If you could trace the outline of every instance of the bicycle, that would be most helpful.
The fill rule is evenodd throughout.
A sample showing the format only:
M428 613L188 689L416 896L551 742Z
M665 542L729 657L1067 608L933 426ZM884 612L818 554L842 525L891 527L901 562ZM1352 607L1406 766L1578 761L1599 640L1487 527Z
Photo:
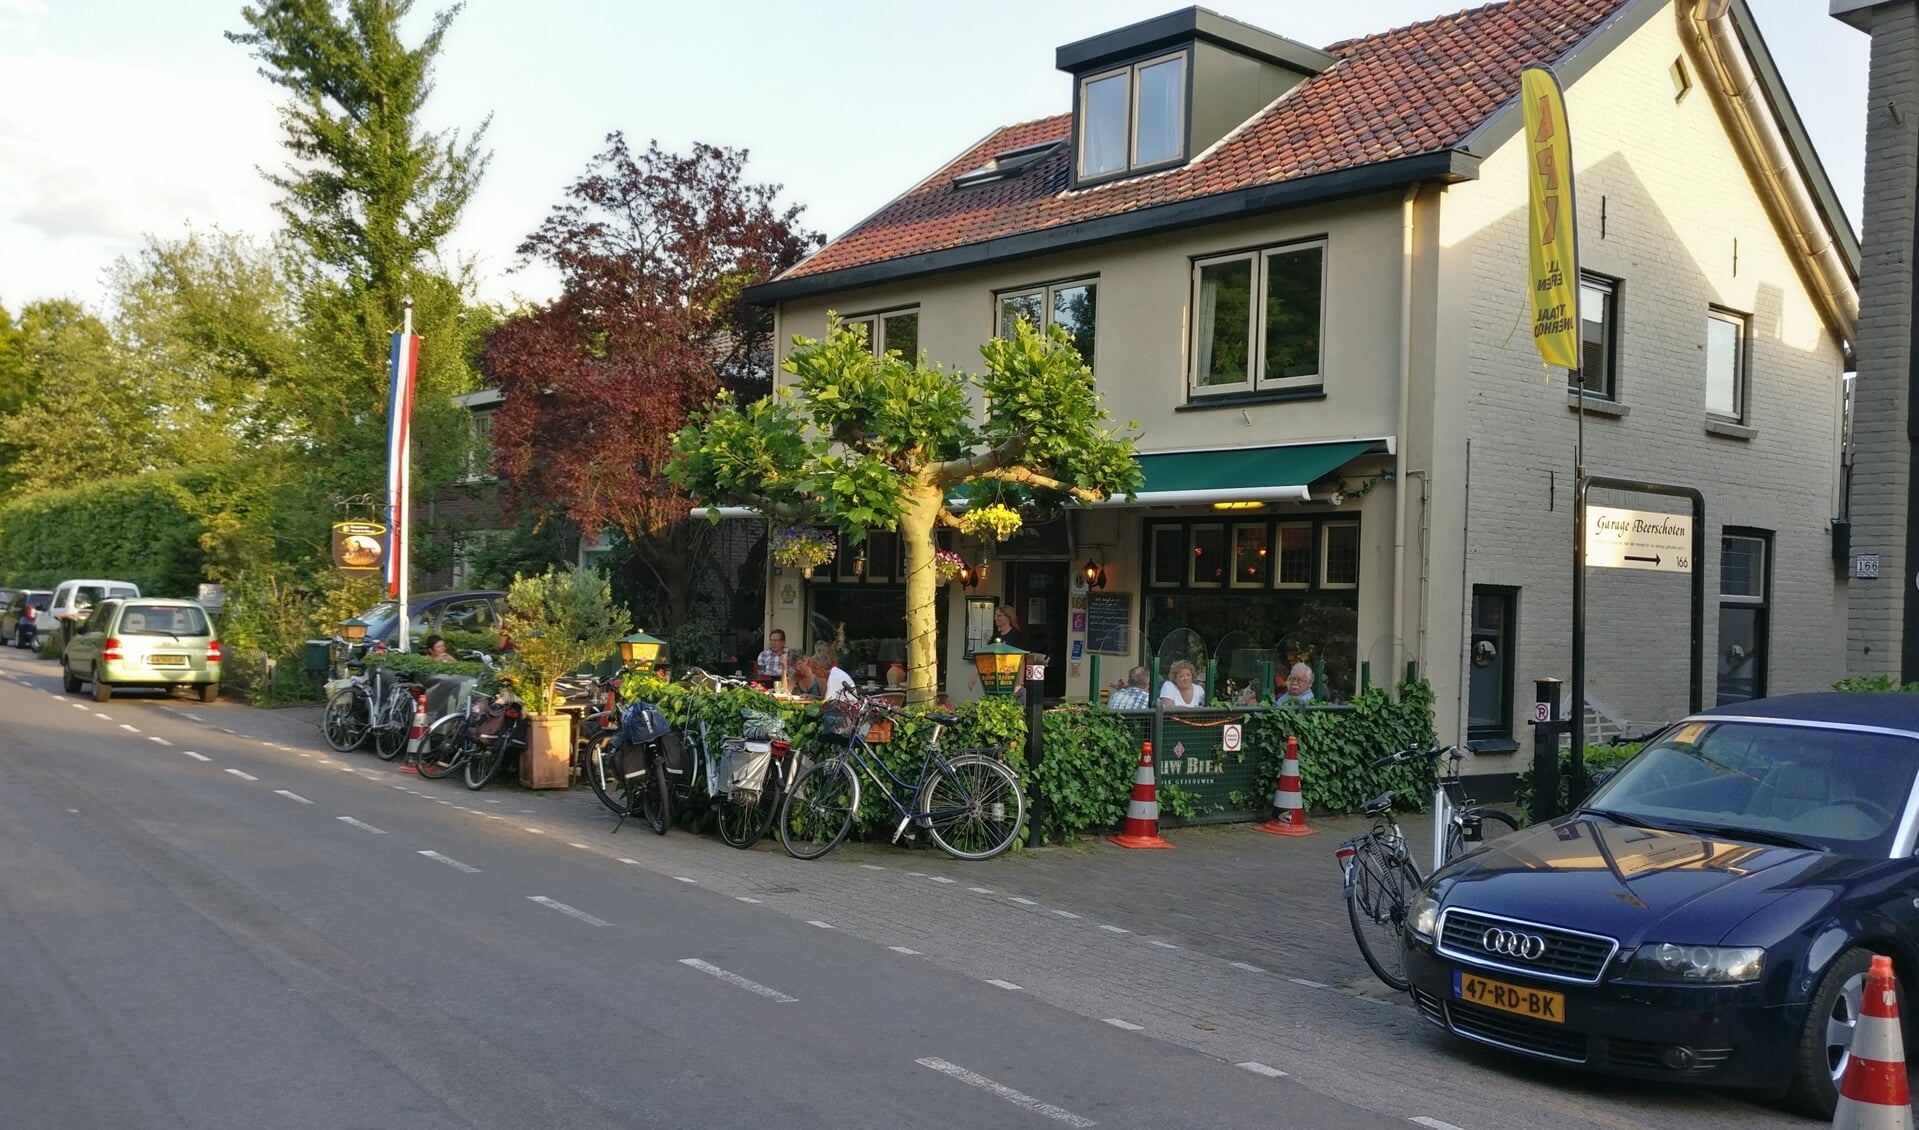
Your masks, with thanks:
M494 779L510 754L526 747L526 726L522 704L502 690L484 699L468 689L452 710L433 723L427 730L417 767L422 778L441 779L463 768L465 784L471 791L483 788ZM479 651L461 653L462 658L476 660L490 670L495 669L490 657Z
M368 672L364 661L348 664L349 676L346 685L335 690L329 697L321 723L323 736L331 748L342 753L357 749L371 738L375 754L383 760L392 760L406 749L415 711L415 684L398 680L387 686L388 677L380 666Z
M896 843L909 826L925 830L937 846L956 859L985 860L1004 852L1015 840L1026 818L1025 797L1014 772L1005 765L997 748L960 751L949 758L939 745L942 729L959 721L957 715L933 712L923 716L934 725L916 780L908 781L886 766L868 743L868 722L898 718L901 712L874 699L830 700L822 709L828 733L845 744L842 750L801 768L781 805L778 823L782 846L795 858L806 860L822 857L845 840L860 808L862 771L900 818L891 840ZM902 802L902 795L912 799L912 807Z
M1374 820L1368 835L1342 842L1334 852L1343 874L1343 897L1347 904L1352 929L1363 959L1381 981L1399 992L1409 988L1404 972L1403 932L1411 896L1424 882L1404 834L1392 812L1397 793L1389 790L1361 806L1361 812ZM1466 793L1459 770L1466 753L1456 746L1404 751L1376 759L1375 769L1422 761L1434 784L1435 843L1440 866L1477 847L1490 825L1498 836L1518 829L1518 821L1500 809L1480 805ZM1438 773L1437 762L1442 755L1448 762L1446 773Z
M786 794L791 768L790 750L776 714L750 709L743 712L741 733L714 739L709 721L702 716L696 729L672 730L656 715L635 718L635 728L618 736L597 736L598 752L592 755L596 795L619 816L639 815L655 833L663 835L670 828L676 808L690 807L699 799L713 811L719 837L733 848L749 848L765 836ZM708 691L751 688L746 680L711 674L695 667L684 680ZM619 803L606 794L617 779Z

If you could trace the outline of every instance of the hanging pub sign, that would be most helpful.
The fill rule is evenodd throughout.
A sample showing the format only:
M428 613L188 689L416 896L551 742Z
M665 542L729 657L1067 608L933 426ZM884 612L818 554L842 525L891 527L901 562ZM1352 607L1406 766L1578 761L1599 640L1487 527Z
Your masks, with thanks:
M345 573L356 575L376 574L381 572L385 557L387 526L383 523L367 521L344 521L332 525L332 555L334 564Z

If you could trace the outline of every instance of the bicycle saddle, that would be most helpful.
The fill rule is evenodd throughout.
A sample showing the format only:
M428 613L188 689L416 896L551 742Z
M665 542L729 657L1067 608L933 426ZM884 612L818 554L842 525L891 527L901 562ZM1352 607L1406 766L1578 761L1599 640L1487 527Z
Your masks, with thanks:
M957 714L945 713L928 713L924 717L937 724L944 725L955 725L961 720Z
M1396 796L1394 791L1389 790L1362 805L1361 810L1364 815L1371 816L1381 815L1391 810Z

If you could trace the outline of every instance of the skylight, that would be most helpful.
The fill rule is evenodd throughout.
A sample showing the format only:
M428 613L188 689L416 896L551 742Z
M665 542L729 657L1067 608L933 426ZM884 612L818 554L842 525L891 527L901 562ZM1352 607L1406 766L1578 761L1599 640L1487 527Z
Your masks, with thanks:
M953 185L956 189L1011 179L1065 144L1063 140L1053 140L999 152L984 165L954 177Z

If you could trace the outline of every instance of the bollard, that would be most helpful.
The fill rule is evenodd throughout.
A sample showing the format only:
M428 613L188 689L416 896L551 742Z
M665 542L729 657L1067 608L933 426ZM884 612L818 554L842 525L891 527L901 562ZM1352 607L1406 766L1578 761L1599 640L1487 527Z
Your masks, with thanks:
M1030 654L1023 657L1024 693L1027 733L1026 759L1029 779L1043 759L1044 687L1045 657ZM1038 846L1041 841L1041 828L1045 812L1044 797L1036 793L1032 797L1028 816L1027 835L1028 846Z
M1535 680L1534 710L1531 720L1535 735L1533 766L1533 794L1531 804L1531 822L1540 823L1558 816L1559 767L1558 762L1560 737L1569 730L1568 724L1560 717L1560 680L1548 677Z
M1100 694L1103 687L1101 677L1101 658L1098 654L1094 654L1089 657L1089 705L1101 705Z

